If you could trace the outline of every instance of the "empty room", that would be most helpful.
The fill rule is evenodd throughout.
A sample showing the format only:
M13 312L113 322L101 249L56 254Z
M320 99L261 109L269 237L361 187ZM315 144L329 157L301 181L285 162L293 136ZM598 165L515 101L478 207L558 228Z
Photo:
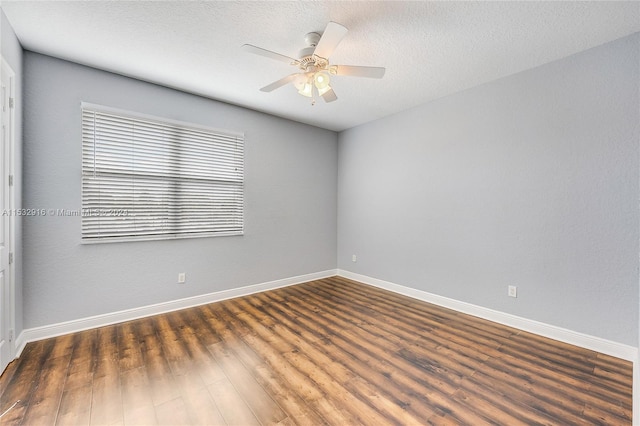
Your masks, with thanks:
M2 107L0 267L0 425L640 425L640 1L467 2L416 1L0 1Z

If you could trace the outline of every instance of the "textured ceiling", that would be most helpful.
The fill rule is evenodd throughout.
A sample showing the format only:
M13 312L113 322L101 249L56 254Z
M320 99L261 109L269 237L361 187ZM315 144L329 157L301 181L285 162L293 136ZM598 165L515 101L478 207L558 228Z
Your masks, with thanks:
M0 5L25 49L61 58L325 128L339 131L475 86L549 62L633 33L640 31L640 5L639 1L619 2L379 2L163 1L1 1ZM243 52L241 44L249 43L293 57L305 46L304 35L312 31L321 32L329 20L347 26L349 32L331 57L331 63L387 67L383 80L335 76L331 82L339 99L327 105L320 99L314 107L290 85L269 93L261 93L258 89L296 70L288 64Z

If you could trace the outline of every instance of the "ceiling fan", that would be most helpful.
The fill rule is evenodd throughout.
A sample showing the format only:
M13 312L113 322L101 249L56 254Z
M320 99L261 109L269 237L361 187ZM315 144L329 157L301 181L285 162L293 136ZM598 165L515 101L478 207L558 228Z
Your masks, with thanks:
M322 97L325 102L334 102L337 97L330 84L330 75L376 78L383 78L386 68L378 67L339 65L331 65L329 61L330 56L347 33L347 28L335 22L329 22L321 35L314 32L306 34L305 41L309 46L300 50L297 59L255 46L248 44L241 46L245 51L280 61L286 62L296 67L300 70L259 89L264 92L270 92L292 82L299 94L311 98L314 105L314 94L316 93Z

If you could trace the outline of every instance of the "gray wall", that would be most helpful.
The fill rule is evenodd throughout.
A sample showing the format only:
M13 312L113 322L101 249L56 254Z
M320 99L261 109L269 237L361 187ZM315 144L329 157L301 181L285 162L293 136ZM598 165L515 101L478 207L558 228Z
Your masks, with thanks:
M23 78L23 50L14 32L3 11L0 8L0 20L1 42L0 49L2 56L8 63L15 73L15 82L16 101L14 109L15 131L14 180L15 208L21 208L22 204L22 119L23 100L22 96ZM15 217L15 312L15 336L19 335L23 329L23 288L22 224L22 217Z
M80 105L83 101L245 133L245 236L159 241L80 245L80 217L38 217L26 219L24 225L24 328L29 328L290 277L336 268L337 133L293 122L30 52L25 52L24 206L30 208L79 209L81 205L81 126ZM178 272L187 272L187 284L177 284Z
M638 346L639 134L640 37L636 34L562 60L480 86L344 132L339 135L338 246L338 268L632 346ZM518 285L518 299L507 297L507 285ZM357 263L351 262L351 254L357 254Z

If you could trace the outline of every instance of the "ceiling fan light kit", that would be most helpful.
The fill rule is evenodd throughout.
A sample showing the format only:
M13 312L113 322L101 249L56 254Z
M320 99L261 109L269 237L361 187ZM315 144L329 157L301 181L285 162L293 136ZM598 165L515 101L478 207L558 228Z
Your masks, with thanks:
M245 51L276 60L286 62L300 70L260 89L264 92L270 92L287 84L292 83L300 95L313 99L311 105L315 104L315 94L319 95L326 102L332 102L338 99L331 86L331 75L376 78L383 78L386 68L373 67L338 65L331 65L329 61L330 56L348 31L344 26L330 21L322 35L312 32L305 35L305 41L308 46L300 50L297 59L248 44L241 46Z

